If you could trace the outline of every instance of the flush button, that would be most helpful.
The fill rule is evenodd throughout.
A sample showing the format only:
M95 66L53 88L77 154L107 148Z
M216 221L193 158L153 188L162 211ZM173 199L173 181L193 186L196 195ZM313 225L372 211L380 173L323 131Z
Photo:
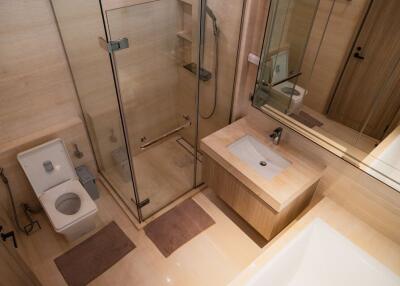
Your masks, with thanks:
M43 162L43 166L46 172L49 173L53 171L54 169L54 167L51 161L49 159L48 161L45 161Z

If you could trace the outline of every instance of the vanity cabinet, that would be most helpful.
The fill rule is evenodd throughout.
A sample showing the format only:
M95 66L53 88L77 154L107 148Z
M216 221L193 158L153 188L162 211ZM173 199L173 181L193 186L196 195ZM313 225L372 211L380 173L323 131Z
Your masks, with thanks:
M302 212L310 202L316 187L318 179L307 188L296 198L278 212L271 207L251 190L210 157L206 155L203 158L203 174L205 182L214 192L265 238L269 241L280 232Z
M283 140L278 145L274 145L266 134L271 134L271 130L266 130L254 119L246 117L225 127L201 140L201 149L203 153L203 177L207 185L223 200L245 220L269 241L298 216L308 205L316 188L317 184L325 169L325 165L312 155ZM261 164L261 162L267 162L275 168L268 171L261 171L254 162ZM247 137L253 140L247 140L238 154L233 147ZM272 175L271 170L275 170L281 167L279 171ZM280 163L284 161L289 163L284 166Z

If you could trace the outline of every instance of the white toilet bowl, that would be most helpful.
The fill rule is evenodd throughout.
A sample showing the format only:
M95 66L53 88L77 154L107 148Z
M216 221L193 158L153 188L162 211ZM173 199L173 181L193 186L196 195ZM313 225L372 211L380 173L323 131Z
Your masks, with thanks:
M71 241L76 239L95 228L95 218L97 211L97 206L78 180L76 173L66 149L61 139L56 139L18 154L17 158L29 180L33 188L55 231L65 236L67 240Z
M296 85L287 79L289 78L289 50L284 50L275 55L271 56L272 64L274 68L273 73L273 82L283 82L272 87L271 92L271 96L273 96L275 101L284 106L290 103L286 111L287 114L298 113L302 105L303 99L306 94L307 94L307 90L298 85Z
M306 94L306 90L300 86L296 85L289 81L286 81L282 83L277 85L272 88L272 93L281 97L285 102L289 102L290 101L289 107L287 111L287 114L298 113L300 109L302 106L303 99L305 94Z

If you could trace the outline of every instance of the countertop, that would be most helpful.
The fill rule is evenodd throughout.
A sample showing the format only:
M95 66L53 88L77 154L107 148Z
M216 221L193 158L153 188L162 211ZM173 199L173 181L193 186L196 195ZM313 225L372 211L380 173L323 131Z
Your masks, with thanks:
M201 149L210 157L218 163L276 211L280 212L313 184L322 176L325 166L313 159L302 151L295 149L283 140L279 145L274 145L268 135L271 130L262 130L258 127L255 127L247 118L243 118L208 136L201 141ZM265 178L250 166L245 163L229 151L228 146L245 135L251 135L291 162L292 164L276 176L269 180Z
M243 285L264 265L300 232L310 223L316 218L320 218L355 244L387 267L396 274L400 276L400 245L394 242L380 233L358 218L328 198L324 198L315 206L301 218L293 223L265 246L264 252L257 258L229 284L230 286Z
M397 190L400 191L400 163L398 158L400 153L400 125L394 130L373 150L359 164L359 168L371 175L388 185Z

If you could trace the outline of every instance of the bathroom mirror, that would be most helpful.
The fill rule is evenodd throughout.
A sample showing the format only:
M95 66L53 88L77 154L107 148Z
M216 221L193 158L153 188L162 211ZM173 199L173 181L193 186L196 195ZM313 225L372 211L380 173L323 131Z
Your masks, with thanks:
M272 0L270 6L256 83L253 95L253 106L276 119L400 192L400 48L399 41L392 41L400 38L400 19L390 15L400 15L400 2L391 0L386 5L379 1L330 1L308 0ZM386 30L392 37L383 36L381 30Z

